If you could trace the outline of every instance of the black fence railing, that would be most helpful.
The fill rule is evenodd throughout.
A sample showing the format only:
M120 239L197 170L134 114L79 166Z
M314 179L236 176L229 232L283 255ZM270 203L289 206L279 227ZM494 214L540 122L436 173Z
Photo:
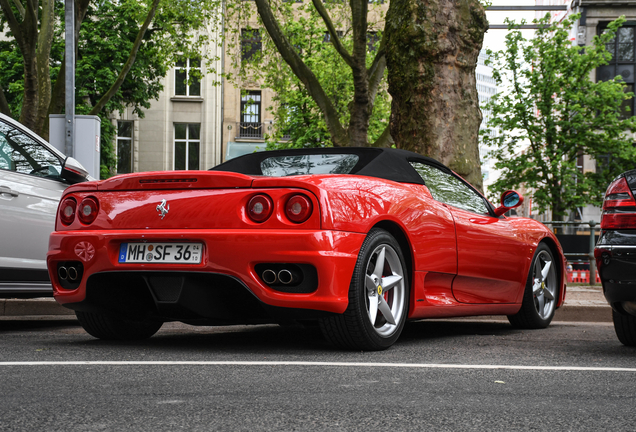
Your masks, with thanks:
M237 125L237 138L258 139L263 139L263 129L264 124L255 122L238 122Z
M584 222L574 221L547 221L542 223L546 225L551 225L553 228L558 227L562 227L571 225L578 226L586 225L590 228L588 253L578 252L570 252L564 251L564 255L568 258L570 257L579 259L584 258L589 261L589 270L590 276L589 281L590 285L596 285L596 262L594 256L594 251L596 240L596 229L600 229L599 223L595 221Z

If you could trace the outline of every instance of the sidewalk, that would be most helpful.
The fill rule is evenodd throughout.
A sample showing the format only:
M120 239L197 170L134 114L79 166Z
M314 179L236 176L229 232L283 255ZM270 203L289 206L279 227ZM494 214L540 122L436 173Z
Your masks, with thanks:
M593 286L568 286L566 292L566 297L564 305L556 311L554 321L598 322L612 322L612 315L610 306L604 298L601 284Z
M600 284L595 286L568 286L567 288L565 304L556 311L554 321L567 322L612 322L611 310L602 293L602 288ZM0 319L6 320L17 319L24 319L30 317L41 320L50 319L75 319L74 312L57 304L53 298L40 298L38 299L0 299Z

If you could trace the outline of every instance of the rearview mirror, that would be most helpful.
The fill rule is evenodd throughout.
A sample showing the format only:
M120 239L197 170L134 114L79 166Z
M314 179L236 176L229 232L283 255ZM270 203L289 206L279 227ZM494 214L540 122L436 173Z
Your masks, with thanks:
M63 163L61 177L68 181L69 183L73 184L88 181L89 179L89 174L81 164L80 162L75 159L71 157L67 157Z
M523 198L518 192L511 190L502 193L501 198L501 205L494 210L495 215L499 216L505 213L509 210L516 207L520 206L523 202Z

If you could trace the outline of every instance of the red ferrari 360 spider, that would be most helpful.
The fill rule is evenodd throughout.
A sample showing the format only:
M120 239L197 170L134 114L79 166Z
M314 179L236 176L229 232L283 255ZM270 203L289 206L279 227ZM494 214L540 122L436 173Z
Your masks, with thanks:
M47 262L56 300L74 311L87 333L102 339L135 339L151 337L167 320L202 325L317 321L325 337L338 347L371 350L387 349L398 339L406 320L477 315L507 315L513 325L523 328L546 328L565 297L563 253L554 235L541 223L525 218L507 217L503 214L520 204L523 198L514 191L505 192L497 209L453 171L436 161L401 149L334 148L260 152L233 159L207 171L145 172L119 176L99 182L86 182L68 187L60 203L55 231L51 235Z

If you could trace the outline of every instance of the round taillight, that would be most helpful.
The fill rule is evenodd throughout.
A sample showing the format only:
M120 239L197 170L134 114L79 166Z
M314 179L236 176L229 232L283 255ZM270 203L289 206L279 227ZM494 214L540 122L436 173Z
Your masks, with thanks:
M247 206L247 212L251 220L258 223L263 222L269 218L272 213L273 205L271 199L266 195L260 194L262 195L257 195L251 198Z
M308 219L312 212L313 207L310 199L303 195L295 195L288 199L286 206L286 214L287 218L293 222L298 223L304 222Z
M96 219L99 208L98 202L95 198L91 197L87 197L81 201L78 211L78 216L81 222L85 224L90 224Z
M66 198L62 203L60 207L59 214L60 220L63 224L67 226L73 223L75 218L76 208L77 204L75 199L71 198Z

